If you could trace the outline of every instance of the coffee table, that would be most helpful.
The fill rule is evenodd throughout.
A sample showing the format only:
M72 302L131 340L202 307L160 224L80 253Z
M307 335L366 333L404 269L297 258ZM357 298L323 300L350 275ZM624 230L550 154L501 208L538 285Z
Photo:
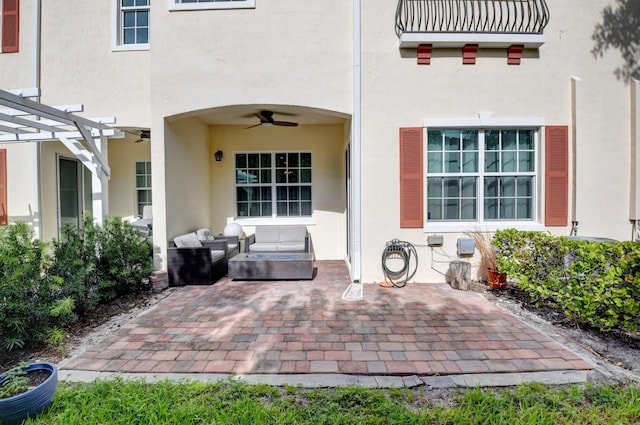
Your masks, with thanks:
M309 253L283 253L274 252L272 253L241 253L234 256L228 261L228 274L230 278L238 280L288 280L309 279L313 279L313 256Z

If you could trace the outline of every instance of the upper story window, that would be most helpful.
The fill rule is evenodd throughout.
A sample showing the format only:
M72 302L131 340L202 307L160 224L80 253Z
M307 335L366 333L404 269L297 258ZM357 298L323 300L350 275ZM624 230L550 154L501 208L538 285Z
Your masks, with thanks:
M118 0L117 38L116 43L116 47L124 50L133 49L148 49L149 45L149 36L150 0Z
M188 10L211 9L230 9L251 8L255 8L255 0L170 0L170 10Z

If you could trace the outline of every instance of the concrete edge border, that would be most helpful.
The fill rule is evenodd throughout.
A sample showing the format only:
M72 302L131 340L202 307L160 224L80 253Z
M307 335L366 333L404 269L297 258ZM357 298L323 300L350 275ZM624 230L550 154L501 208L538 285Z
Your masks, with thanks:
M503 387L535 382L550 385L581 384L586 382L588 371L576 370L563 370L543 372L476 374L420 377L416 376L370 376L335 374L301 374L287 375L263 374L245 375L190 373L130 373L63 370L58 371L60 381L71 382L91 382L97 379L112 379L119 378L127 380L143 379L147 382L152 383L166 380L177 381L194 381L214 383L226 380L236 380L252 384L265 384L275 386L291 385L309 389L354 386L366 388L414 388L423 386L429 388Z

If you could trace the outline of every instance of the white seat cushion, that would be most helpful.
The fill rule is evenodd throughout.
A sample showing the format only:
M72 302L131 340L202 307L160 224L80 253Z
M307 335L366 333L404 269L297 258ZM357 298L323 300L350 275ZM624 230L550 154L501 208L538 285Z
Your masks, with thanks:
M305 246L304 242L302 243L290 243L282 242L284 243L277 244L277 251L284 252L294 252L303 251L305 250Z
M260 243L256 242L256 243L250 245L249 248L251 252L275 252L279 249L276 247L280 244L276 243Z
M211 255L212 263L215 263L224 259L226 255L225 251L219 250L211 250Z

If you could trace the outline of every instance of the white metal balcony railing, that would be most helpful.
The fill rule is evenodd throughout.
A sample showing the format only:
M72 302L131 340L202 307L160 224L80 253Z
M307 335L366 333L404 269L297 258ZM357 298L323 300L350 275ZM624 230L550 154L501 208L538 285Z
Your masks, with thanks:
M403 33L471 33L514 34L541 34L550 19L549 11L545 0L398 0L396 16L396 32L399 38Z

